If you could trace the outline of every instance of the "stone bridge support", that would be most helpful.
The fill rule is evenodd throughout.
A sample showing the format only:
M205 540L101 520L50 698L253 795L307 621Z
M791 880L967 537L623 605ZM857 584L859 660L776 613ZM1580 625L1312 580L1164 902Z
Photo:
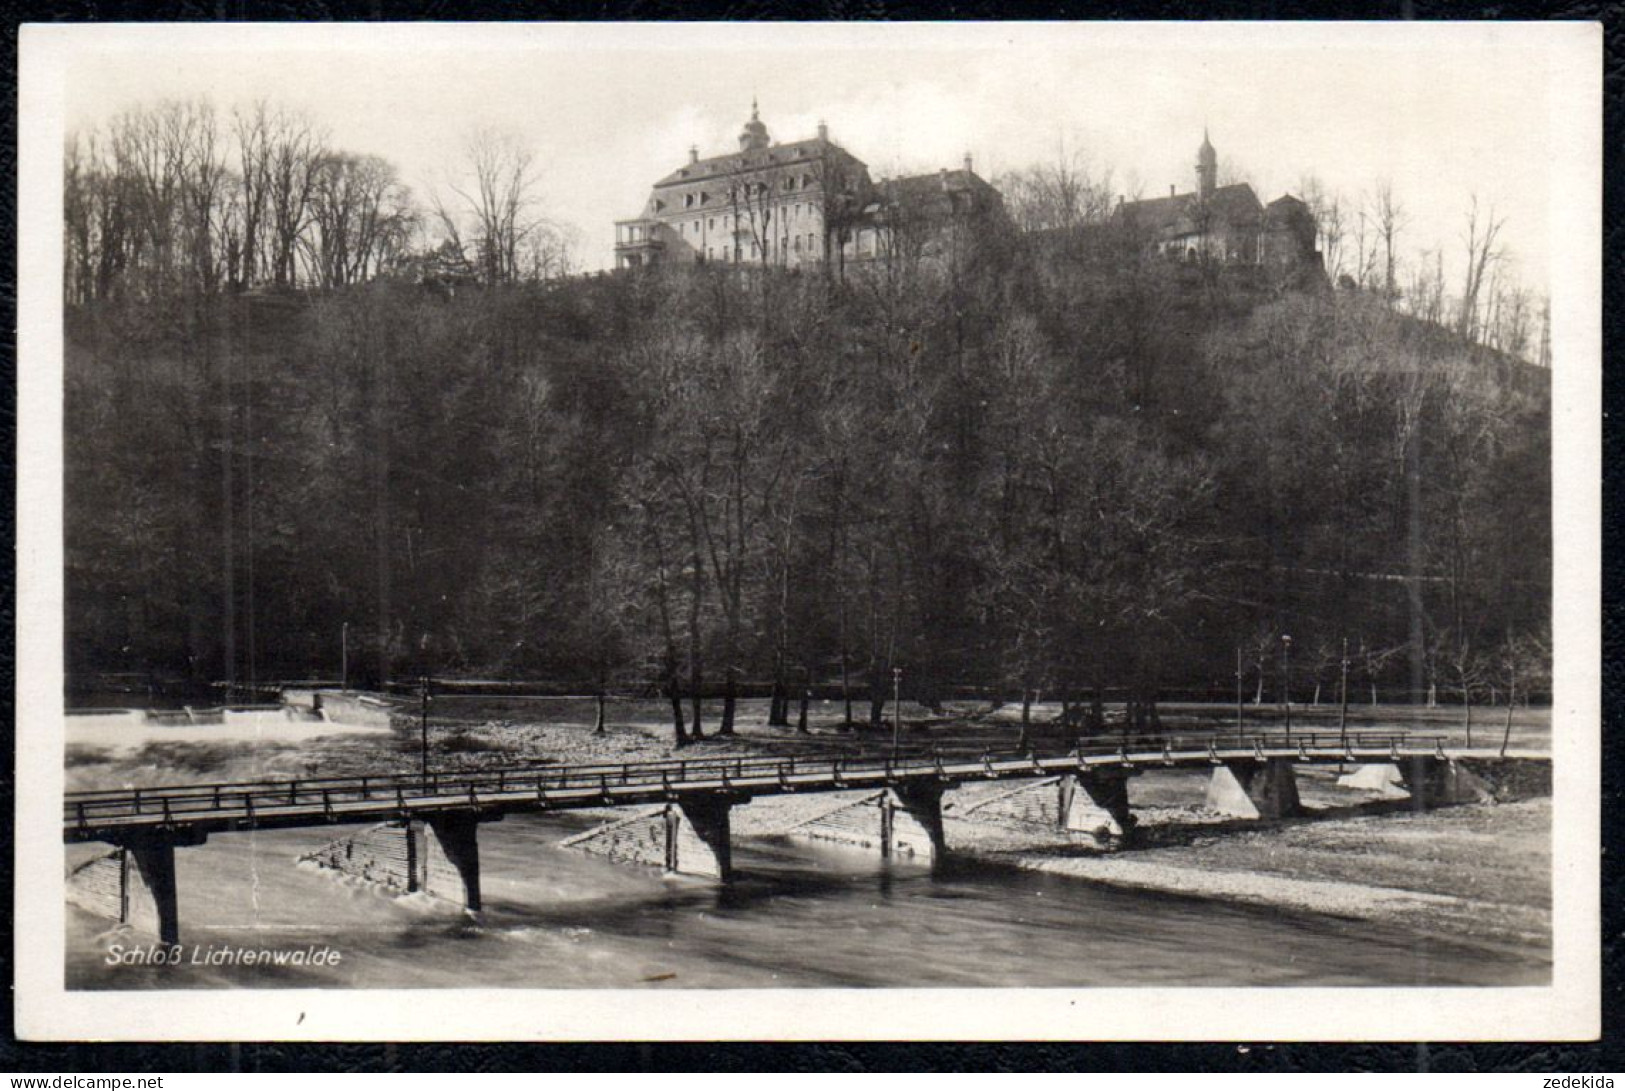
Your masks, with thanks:
M1417 756L1408 758L1399 765L1404 788L1410 793L1414 810L1424 810L1439 806L1495 801L1496 794L1491 784L1459 761L1434 757Z
M883 859L901 855L933 861L945 855L947 850L942 814L942 799L946 786L939 783L916 783L897 785L882 796L881 805L883 834L880 849Z
M400 893L422 893L446 900L474 913L482 908L481 880L478 847L478 827L481 822L496 820L500 815L466 811L444 813L427 819L384 823L335 841L301 859Z
M612 822L564 841L562 845L619 862L659 867L669 873L698 876L726 882L732 877L730 809L740 801L731 796L712 796L678 802Z
M1294 765L1291 759L1273 758L1262 761L1246 761L1228 762L1215 766L1206 796L1206 806L1210 809L1232 817L1274 819L1299 815L1302 810L1296 783Z
M947 849L942 816L942 797L948 786L941 782L901 784L855 801L848 801L788 830L790 836L835 843L876 852L884 859L910 858L933 862L946 854Z
M712 796L685 801L667 807L665 816L667 824L666 871L712 878L726 882L732 877L731 854L731 811L734 801L727 797Z
M468 911L477 912L482 909L481 878L478 845L478 826L484 817L471 812L446 814L410 823L410 833L415 849L416 873L409 888L458 904Z
M112 851L79 866L67 877L68 898L90 912L128 925L133 929L156 936L162 944L171 945L179 942L178 886L175 865L176 847L203 844L204 834L154 833L130 837Z
M1091 771L1087 773L1062 777L1058 785L1060 826L1068 831L1088 833L1102 844L1113 843L1127 839L1136 825L1136 820L1130 809L1128 782L1133 773L1129 771Z

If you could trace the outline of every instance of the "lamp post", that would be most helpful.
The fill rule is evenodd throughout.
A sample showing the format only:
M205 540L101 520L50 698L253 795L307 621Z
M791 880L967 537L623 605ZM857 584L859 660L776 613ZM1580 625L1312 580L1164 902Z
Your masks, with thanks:
M420 679L420 743L421 777L424 784L428 783L429 769L428 726L428 709L430 697L430 678L425 673Z
M1291 726L1290 671L1290 655L1292 639L1289 635L1283 634L1283 696L1285 712L1285 726L1286 738L1290 741Z
M348 637L349 623L344 621L341 628L341 690L347 694L348 688Z
M1339 725L1340 733L1340 742L1343 749L1347 751L1347 724L1348 696L1347 691L1349 662L1348 653L1348 642L1345 636L1342 643Z
M1238 645L1236 652L1236 730L1239 737L1243 732L1243 649Z
M895 762L899 750L900 728L900 682L903 670L899 667L893 667L894 687L894 705L892 751L892 757Z

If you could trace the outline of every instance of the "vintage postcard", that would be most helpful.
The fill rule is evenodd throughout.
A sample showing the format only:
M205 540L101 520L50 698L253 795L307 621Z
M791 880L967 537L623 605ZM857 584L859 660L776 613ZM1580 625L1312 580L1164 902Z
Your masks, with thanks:
M26 26L21 34L17 1003L19 1034L33 1039L1585 1039L1599 1032L1600 28L1591 24L1215 25L1211 24Z

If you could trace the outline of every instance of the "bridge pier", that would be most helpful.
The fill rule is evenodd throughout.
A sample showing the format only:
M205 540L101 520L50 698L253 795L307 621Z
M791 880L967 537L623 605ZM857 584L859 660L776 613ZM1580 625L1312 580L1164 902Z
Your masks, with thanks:
M400 893L425 893L477 913L482 908L481 873L478 849L478 825L501 818L500 814L470 811L442 813L429 818L382 823L332 842L301 859Z
M1263 761L1226 762L1215 766L1206 795L1206 806L1210 809L1232 817L1273 819L1297 815L1302 811L1292 759L1271 758Z
M945 786L939 783L906 783L888 790L881 798L882 832L880 849L882 857L889 859L898 855L923 858L933 861L946 854L947 849L942 814L942 802Z
M884 859L915 858L933 862L947 853L942 814L942 796L948 786L940 783L903 783L856 801L849 801L790 829L790 836L826 841L876 852Z
M112 852L81 865L67 878L68 897L84 909L156 937L167 946L179 943L178 887L175 866L175 850L178 846L203 844L204 836L200 834L151 833L130 836L121 840Z
M1130 835L1137 821L1131 811L1127 786L1130 772L1119 773L1096 772L1064 776L1059 780L1059 826L1068 831L1088 833L1102 844L1124 840Z
M678 802L612 822L565 840L562 845L618 862L660 867L668 873L692 875L726 882L731 879L731 809L740 800L731 796L713 796Z
M668 805L665 816L667 826L666 871L712 878L725 882L731 878L731 812L733 800L726 797L704 797Z
M472 912L478 912L482 907L480 864L478 850L478 827L483 817L472 813L450 813L411 823L409 833L411 847L412 872L408 888L450 901Z
M1360 765L1338 777L1337 787L1376 791L1386 796L1403 796L1405 792L1403 785L1403 777L1397 765L1390 763L1370 763Z
M1496 794L1491 784L1457 760L1413 755L1400 766L1402 784L1411 795L1413 810L1426 810L1434 807L1469 803L1494 802Z
M121 920L139 930L156 934L162 944L171 945L179 943L178 893L175 869L175 843L163 837L144 837L130 840L124 847L124 913Z

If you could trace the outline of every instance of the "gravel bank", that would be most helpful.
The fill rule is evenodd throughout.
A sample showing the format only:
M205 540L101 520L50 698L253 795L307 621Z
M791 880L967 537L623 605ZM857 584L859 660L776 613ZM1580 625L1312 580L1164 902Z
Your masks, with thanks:
M1006 826L960 817L978 798L1011 788L1010 782L967 784L944 798L946 833L954 853L1002 865L1040 870L1121 886L1389 923L1489 944L1550 947L1551 860L1549 800L1411 813L1402 801L1336 786L1333 768L1301 769L1299 790L1310 817L1267 823L1230 820L1204 809L1205 770L1163 770L1133 779L1130 794L1140 824L1133 847L1103 853L1086 837L1044 828ZM673 750L666 708L657 702L612 703L609 731L592 734L594 703L583 699L446 701L432 706L433 765L441 772L523 762L610 762L746 754L881 753L889 743L889 732L838 733L834 707L815 707L812 735L765 727L755 702L741 709L740 734ZM416 719L402 716L393 730L288 738L147 739L139 747L73 746L68 753L69 789L222 780L416 771L419 741ZM733 812L736 837L773 837L864 792L762 797ZM1010 728L983 717L926 723L924 711L907 706L904 736L948 743L995 741ZM601 818L626 817L625 811L603 811Z

